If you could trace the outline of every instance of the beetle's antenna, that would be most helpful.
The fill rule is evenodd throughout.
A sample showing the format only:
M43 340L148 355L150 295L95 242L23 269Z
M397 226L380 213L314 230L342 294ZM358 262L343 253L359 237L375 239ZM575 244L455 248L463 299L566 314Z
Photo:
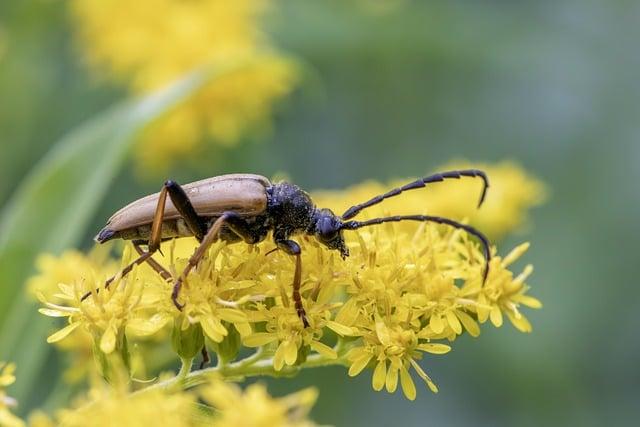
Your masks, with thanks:
M377 204L388 198L396 196L407 190L422 188L429 184L437 182L441 182L447 179L459 179L462 177L480 177L483 181L483 186L478 205L479 208L484 201L489 185L489 179L483 171L475 169L468 169L466 170L457 170L439 173L426 177L417 180L400 187L391 190L386 193L377 196L364 203L352 206L341 216L343 220L351 219L364 209Z
M485 262L485 266L483 274L483 283L485 283L489 272L489 263L491 259L491 255L489 245L489 241L485 235L473 227L465 224L460 223L450 219L442 217L425 215L405 215L401 216L392 216L372 219L365 221L348 221L343 223L341 228L347 230L353 230L369 226L390 222L396 222L408 220L413 221L428 222L432 222L440 224L448 225L455 228L463 230L479 239L482 245Z

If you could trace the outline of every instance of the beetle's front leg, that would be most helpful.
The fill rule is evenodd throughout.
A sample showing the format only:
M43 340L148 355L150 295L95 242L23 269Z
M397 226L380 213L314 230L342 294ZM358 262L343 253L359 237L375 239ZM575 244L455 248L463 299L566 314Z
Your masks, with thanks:
M298 316L302 321L305 328L309 326L300 293L301 281L301 249L298 243L292 240L282 239L283 240L277 239L275 242L278 248L290 255L295 256L296 262L293 283L293 298Z

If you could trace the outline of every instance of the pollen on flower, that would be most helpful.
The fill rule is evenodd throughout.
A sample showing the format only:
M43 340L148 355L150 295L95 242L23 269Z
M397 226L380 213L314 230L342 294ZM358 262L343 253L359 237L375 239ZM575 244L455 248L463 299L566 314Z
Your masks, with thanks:
M198 243L193 239L180 239L163 243L162 252L153 257L171 273L173 280L167 281L144 264L125 277L115 281L109 290L94 293L85 301L78 301L82 293L104 283L101 273L85 274L99 279L87 282L77 281L61 284L58 293L40 297L44 302L43 314L68 318L68 325L50 337L50 341L62 340L80 326L90 334L95 351L108 354L148 335L168 342L167 326L174 324L174 349L182 359L193 360L203 346L218 354L217 371L242 376L244 371L277 376L290 374L300 368L339 365L347 367L349 377L370 371L373 390L396 392L399 387L408 399L414 400L419 392L413 379L419 378L430 391L437 392L437 386L427 373L430 359L451 351L454 340L465 333L477 338L485 324L502 326L505 315L519 331L529 332L532 326L523 313L523 307L540 308L540 302L529 294L527 282L533 268L527 264L520 274L511 270L513 264L525 256L528 243L520 245L504 256L494 245L487 280L483 282L485 259L479 242L464 231L430 223L391 223L344 233L350 256L345 259L321 245L311 236L294 236L302 251L302 274L301 295L309 326L305 328L291 299L295 260L283 252L271 253L275 246L270 238L256 245L214 243L196 267L185 277L178 301L185 306L180 312L171 301L174 280L181 274ZM344 200L363 200L362 186L331 196L325 193L317 204L337 209ZM422 199L407 198L405 210L422 211ZM242 348L258 350L246 360L236 360ZM362 212L363 220L378 215L384 206ZM129 263L132 255L126 250L121 265Z
M219 79L203 88L191 99L179 106L146 132L136 153L139 163L153 170L165 169L176 156L190 155L207 135L222 145L233 144L248 133L267 127L273 103L288 94L297 83L297 68L293 62L274 52L267 37L260 29L260 20L268 3L263 0L208 1L142 0L131 2L124 0L106 0L96 1L74 0L70 2L71 15L82 52L93 70L114 81L128 84L135 93L146 93L160 88L201 66L222 66L253 58L252 66Z

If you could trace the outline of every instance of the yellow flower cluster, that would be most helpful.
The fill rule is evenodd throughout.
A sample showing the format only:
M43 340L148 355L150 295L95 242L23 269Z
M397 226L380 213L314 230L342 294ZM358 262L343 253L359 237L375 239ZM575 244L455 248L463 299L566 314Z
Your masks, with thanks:
M23 421L11 413L10 409L16 405L16 401L5 393L5 388L9 386L15 382L15 364L8 363L0 361L0 426L5 427L23 427L24 425Z
M521 244L503 257L494 246L487 280L483 283L484 259L479 244L463 231L429 223L390 223L344 233L351 256L344 260L312 239L301 235L298 240L302 249L302 297L309 325L304 328L290 296L295 264L291 257L281 252L269 253L275 246L269 240L256 245L216 243L186 279L180 298L185 304L183 311L177 311L171 300L172 285L144 264L122 279L117 277L109 289L97 291L114 268L108 264L73 281L42 289L39 295L45 306L41 310L45 315L67 317L69 324L49 337L50 342L62 341L74 331L83 330L93 339L95 352L105 355L117 354L128 367L131 342L150 336L168 337L171 328L171 345L187 367L205 345L218 355L217 372L231 376L292 374L301 368L336 364L347 366L350 377L372 368L372 387L394 393L399 385L408 399L415 399L417 391L411 375L414 371L434 393L437 388L418 361L427 356L448 353L451 342L465 332L475 337L480 334L480 326L490 320L495 327L501 326L505 315L519 331L530 332L531 325L521 311L522 306L537 308L542 305L527 293L529 288L525 282L532 270L529 264L517 275L509 267L525 253L528 243ZM163 256L154 256L176 278L196 246L194 239L180 239L163 244ZM380 184L371 183L341 193L325 194L317 199L321 204L341 212L343 201L360 201ZM511 200L509 191L491 193L494 187L509 186L495 175L487 200L509 209L515 203L521 211L524 204ZM423 211L423 200L430 200L429 190L407 192L404 209L418 214ZM472 199L464 192L457 194L458 181L432 185L448 187L447 197L477 201L478 187ZM363 212L362 219L379 216L391 208L385 202ZM242 346L258 349L249 359L235 361ZM109 357L102 357L102 373L109 371ZM131 261L131 250L123 254L122 266ZM79 298L88 290L93 295L82 302ZM507 221L502 230L512 227L513 222Z
M272 51L268 38L260 30L260 20L268 4L267 0L139 0L132 2L125 0L70 0L72 18L84 56L96 72L115 81L128 84L135 93L146 93L161 88L191 71L204 66L222 67L252 59L252 65L232 73L209 84L147 131L136 152L138 164L144 169L163 170L177 156L190 154L207 135L222 144L233 144L249 132L267 126L272 104L290 92L297 81L296 67L292 61Z
M244 391L237 385L225 382L215 376L208 376L201 386L188 391L153 388L132 393L126 387L110 386L102 382L96 382L86 396L78 401L74 407L57 411L55 421L42 413L33 414L29 420L29 427L51 427L58 425L69 427L139 427L147 424L152 420L154 426L181 427L203 427L207 426L222 427L312 427L316 425L307 417L316 400L318 392L314 389L307 389L279 398L274 398L269 395L264 385L258 383L248 386ZM23 427L24 423L16 418L17 424L3 424L0 417L0 426Z

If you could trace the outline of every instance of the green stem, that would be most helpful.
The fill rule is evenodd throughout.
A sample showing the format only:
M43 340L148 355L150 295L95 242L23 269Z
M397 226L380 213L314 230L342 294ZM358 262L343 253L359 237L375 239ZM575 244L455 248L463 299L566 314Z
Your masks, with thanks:
M186 379L190 372L193 364L193 358L182 358L181 360L182 364L180 369L178 373L173 379L173 381L174 379L176 384L181 383Z
M293 375L302 369L329 366L348 366L348 362L344 359L340 358L333 359L327 358L321 355L313 355L307 358L305 362L298 366L285 366L280 371L276 371L273 366L273 358L262 359L263 352L259 350L253 355L234 363L198 370L189 373L185 376L180 377L180 372L176 377L157 383L133 394L138 394L157 389L170 389L177 386L186 389L194 387L207 382L208 378L212 375L217 375L229 380L240 380L247 377L262 376L284 377Z

